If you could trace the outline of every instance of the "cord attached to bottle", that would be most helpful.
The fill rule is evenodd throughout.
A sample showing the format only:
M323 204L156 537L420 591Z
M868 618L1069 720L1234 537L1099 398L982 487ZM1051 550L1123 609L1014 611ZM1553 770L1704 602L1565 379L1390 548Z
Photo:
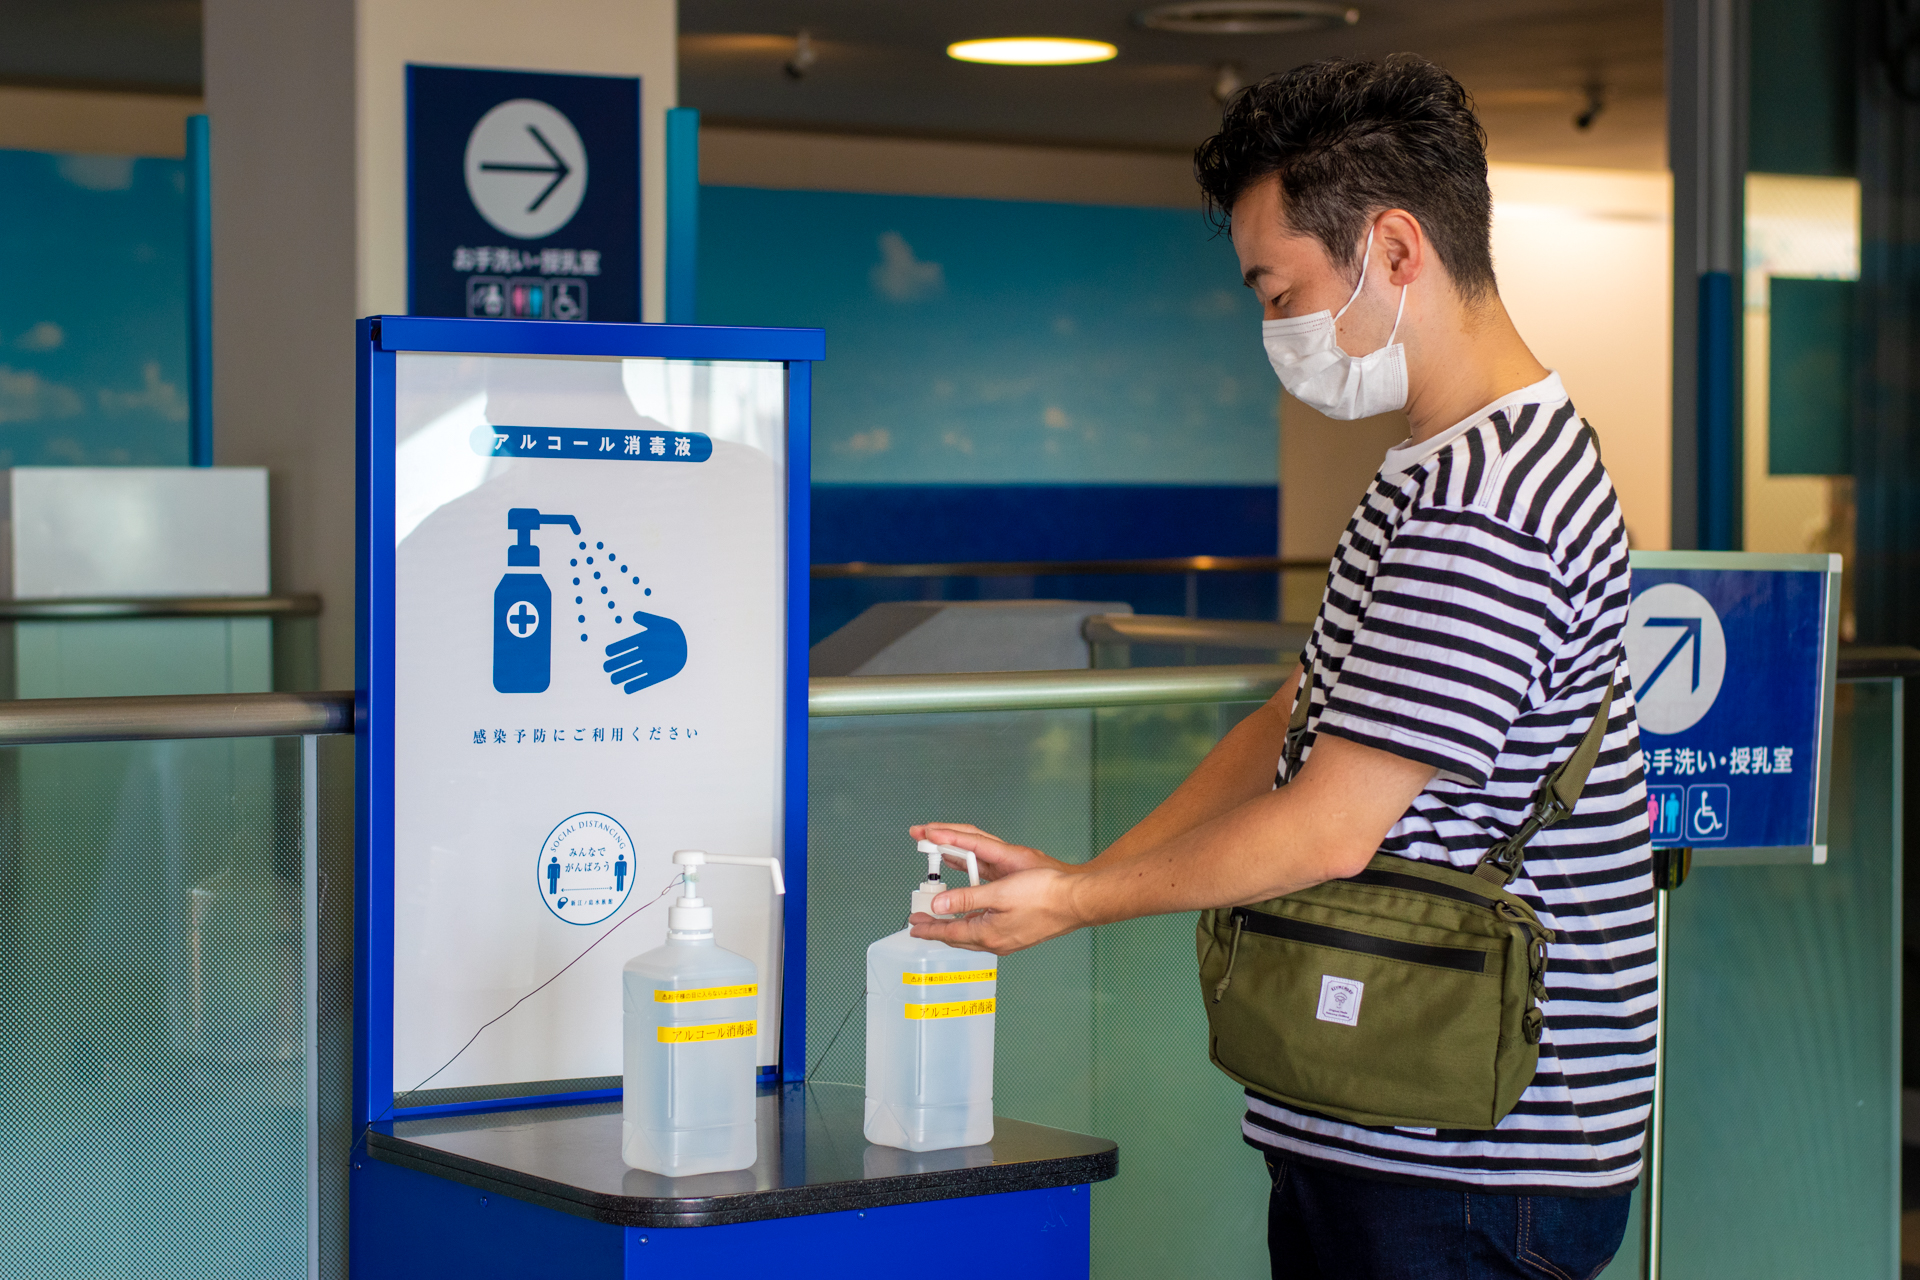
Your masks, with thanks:
M654 898L630 911L547 979L524 994L500 1014L480 1026L455 1054L406 1093L410 1094L418 1092L457 1061L485 1031L508 1016L528 1000L550 986L631 919L665 899L670 892L685 881L685 875L676 874ZM390 1117L397 1105L397 1101L390 1102L381 1115L367 1122L363 1129L363 1133Z

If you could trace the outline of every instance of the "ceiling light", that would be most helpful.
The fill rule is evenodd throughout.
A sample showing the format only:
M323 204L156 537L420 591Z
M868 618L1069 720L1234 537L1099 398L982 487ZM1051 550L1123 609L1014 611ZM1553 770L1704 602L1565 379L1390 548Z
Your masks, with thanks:
M1073 65L1101 62L1115 58L1118 51L1115 45L1101 41L1053 37L1017 37L961 41L948 46L946 53L955 60L1002 65L1041 66Z
M1185 0L1142 10L1134 15L1134 23L1143 28L1189 34L1249 35L1292 34L1358 23L1360 11L1347 5L1316 0Z

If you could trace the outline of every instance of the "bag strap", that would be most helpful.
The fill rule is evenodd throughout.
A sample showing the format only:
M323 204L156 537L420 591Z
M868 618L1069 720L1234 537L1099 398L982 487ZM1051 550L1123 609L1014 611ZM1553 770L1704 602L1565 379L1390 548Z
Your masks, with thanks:
M1531 814L1512 836L1493 845L1479 862L1473 874L1503 888L1512 882L1522 870L1526 845L1537 832L1570 816L1577 804L1598 755L1608 726L1611 704L1619 687L1612 675L1593 720L1571 755L1548 773L1535 794Z
M1295 696L1283 748L1283 757L1287 766L1287 781L1291 781L1298 775L1308 723L1311 713L1311 702L1314 685L1314 671L1311 663L1303 665L1303 675Z

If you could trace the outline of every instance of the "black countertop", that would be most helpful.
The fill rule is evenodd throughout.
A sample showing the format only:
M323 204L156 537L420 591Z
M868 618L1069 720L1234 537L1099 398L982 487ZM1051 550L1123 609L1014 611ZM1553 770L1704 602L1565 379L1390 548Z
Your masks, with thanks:
M863 1138L863 1090L845 1084L785 1085L758 1097L758 1161L748 1170L673 1178L627 1168L620 1157L621 1111L618 1102L383 1123L368 1132L368 1152L375 1158L590 1219L622 1226L657 1227L707 1226L1094 1182L1111 1178L1117 1172L1117 1147L1110 1141L997 1116L991 1144L918 1154L869 1144Z

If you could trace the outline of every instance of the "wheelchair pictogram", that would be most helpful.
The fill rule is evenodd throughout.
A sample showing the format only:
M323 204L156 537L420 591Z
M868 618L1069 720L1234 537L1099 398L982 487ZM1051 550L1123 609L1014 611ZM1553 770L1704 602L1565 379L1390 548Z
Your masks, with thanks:
M1723 784L1700 784L1687 787L1685 806L1685 829L1683 838L1689 841L1711 841L1724 840L1728 833L1730 818L1730 788Z

